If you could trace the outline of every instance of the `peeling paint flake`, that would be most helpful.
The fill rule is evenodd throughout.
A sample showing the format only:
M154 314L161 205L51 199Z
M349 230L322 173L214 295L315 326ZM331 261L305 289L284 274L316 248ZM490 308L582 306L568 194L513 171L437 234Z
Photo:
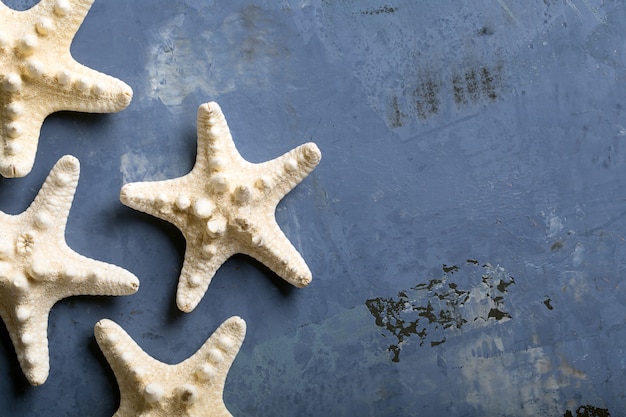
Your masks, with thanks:
M575 414L574 414L568 409L564 415L564 417L610 417L609 409L595 407L590 405L582 405L576 409Z
M477 260L469 259L462 265L442 265L443 276L416 285L408 290L399 291L396 297L386 298L381 297L368 299L365 303L377 325L384 330L383 336L391 335L397 340L388 347L393 362L399 362L401 350L414 335L419 339L419 346L429 343L433 347L443 344L449 336L454 335L453 330L459 330L468 326L478 327L513 318L506 309L505 300L509 287L516 282L502 267L488 264L480 264ZM464 289L462 283L474 283L474 285Z

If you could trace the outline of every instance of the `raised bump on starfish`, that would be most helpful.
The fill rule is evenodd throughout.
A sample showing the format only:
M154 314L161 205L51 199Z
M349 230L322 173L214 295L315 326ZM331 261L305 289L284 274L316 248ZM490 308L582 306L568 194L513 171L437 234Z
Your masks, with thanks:
M228 372L244 340L246 328L245 320L235 316L228 319L217 329L196 353L179 364L172 365L161 362L146 354L118 324L104 318L95 325L95 337L114 373L118 382L120 393L120 405L114 417L132 417L136 416L151 417L192 416L232 417L223 401L223 391Z
M23 177L31 171L35 158L42 123L49 114L63 110L99 113L117 112L127 107L132 99L132 89L122 81L79 64L71 56L70 45L94 0L43 0L29 10L23 11L12 10L0 2L0 61L0 175L7 177Z
M40 385L46 381L49 371L49 360L47 330L49 311L58 300L75 295L127 295L137 291L140 282L133 274L117 266L87 258L71 250L65 242L65 227L79 178L79 161L72 156L64 156L54 166L36 197L27 210L18 215L10 215L0 212L0 314L6 326L16 351L19 362L26 377L32 385Z
M278 202L314 169L321 160L321 153L314 143L304 144L271 161L258 164L247 162L237 151L224 116L216 102L200 105L198 112L198 148L196 162L191 172L179 178L155 182L130 183L122 187L120 198L124 204L172 223L178 227L186 238L187 246L177 290L177 305L184 312L192 311L203 297L215 272L228 258L237 253L244 253L257 259L285 280L298 287L305 287L312 279L311 273L304 260L278 226L274 214Z

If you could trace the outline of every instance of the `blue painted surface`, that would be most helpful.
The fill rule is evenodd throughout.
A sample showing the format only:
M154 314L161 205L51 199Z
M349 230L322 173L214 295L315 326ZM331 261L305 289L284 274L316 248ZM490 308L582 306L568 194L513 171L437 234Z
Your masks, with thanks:
M172 364L190 356L225 318L238 314L248 322L248 335L228 377L224 400L234 416L508 416L625 415L626 288L622 281L626 260L626 145L626 3L619 1L584 0L515 2L510 0L440 1L434 2L357 0L208 1L96 0L71 48L77 61L122 79L134 88L134 100L126 111L112 115L56 114L45 120L34 170L25 178L0 181L0 210L15 214L28 206L56 159L69 152L81 160L81 177L68 224L67 241L78 253L126 267L142 280L138 294L126 297L74 297L59 302L51 312L49 326L51 373L43 387L31 388L22 375L5 328L0 329L0 400L3 416L111 416L119 400L116 382L93 337L93 326L101 317L116 320L151 356ZM173 178L189 172L195 158L197 106L206 101L218 101L228 120L236 145L244 157L257 163L313 139L323 152L318 168L279 204L275 217L312 269L314 281L306 290L290 287L257 262L239 255L220 268L201 304L190 315L177 311L174 296L185 244L175 227L124 207L117 198L123 182ZM25 9L35 1L3 0L12 7Z

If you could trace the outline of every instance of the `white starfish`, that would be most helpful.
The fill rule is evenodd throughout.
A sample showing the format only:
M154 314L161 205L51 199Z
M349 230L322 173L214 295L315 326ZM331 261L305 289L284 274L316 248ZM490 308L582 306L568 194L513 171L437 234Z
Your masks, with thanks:
M27 11L12 10L0 2L0 175L7 177L22 177L30 172L34 163L41 126L45 118L53 112L64 110L99 113L115 112L126 108L132 99L132 89L121 81L81 65L72 58L69 47L94 0L43 0Z
M228 258L237 253L250 255L266 265L285 280L298 287L305 287L311 280L311 273L305 262L278 226L274 214L278 202L313 170L320 161L321 153L314 143L304 144L273 160L258 164L251 163L243 159L236 149L224 116L219 106L214 102L201 105L198 111L198 138L197 159L191 172L179 178L155 182L130 183L123 186L120 197L124 204L172 223L182 231L187 243L184 261L177 289L177 305L184 312L192 311L203 297L215 272Z
M14 345L22 369L31 385L40 385L46 381L49 370L49 360L47 331L49 311L58 300L75 295L122 295L136 292L139 285L138 279L131 273L119 267L81 256L68 247L64 238L66 224L79 176L79 161L71 156L65 156L56 163L29 209L18 215L10 215L0 212L0 313Z
M166 364L151 357L142 350L123 329L111 320L103 319L95 325L95 334L97 342L114 372L119 386L121 399L119 408L113 417L153 417L190 416L232 417L223 401L223 392L227 374L239 350L245 336L246 326L244 320L235 316L225 321L193 356L176 365Z

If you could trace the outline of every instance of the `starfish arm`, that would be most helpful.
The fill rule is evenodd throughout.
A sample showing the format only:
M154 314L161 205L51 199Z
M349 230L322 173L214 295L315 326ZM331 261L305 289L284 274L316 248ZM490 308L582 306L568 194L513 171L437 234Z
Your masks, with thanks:
M175 205L183 206L185 210L189 208L191 203L187 194L191 197L191 193L185 193L187 186L190 181L191 173L186 176L179 178L161 181L152 181L128 183L123 186L120 192L120 201L125 205L136 210L146 213L171 223L183 230L188 221L183 209ZM178 194L184 196L189 201L184 207L177 198Z
M33 86L48 90L48 94L54 99L45 101L34 102L33 106L44 106L47 114L63 110L93 113L113 113L118 112L129 106L133 96L133 92L130 86L118 79L78 63L70 57L67 61L50 68L50 73L46 73L38 80L33 80Z
M7 123L0 123L0 175L6 178L22 177L26 175L31 171L35 161L41 128L45 118L49 113L39 106L24 111L20 110L20 114L12 117L5 116L7 112L7 107L0 106L0 120L7 120L14 119Z
M14 346L22 371L31 385L36 386L43 384L47 379L49 372L49 356L47 331L48 327L48 316L51 305L42 299L37 302L18 303L16 307L3 309L2 316Z
M255 169L264 180L265 186L270 189L269 193L273 196L276 202L280 201L283 197L304 179L319 163L321 159L321 153L316 144L309 142L294 149L273 160L255 165Z
M215 356L215 351L220 352L219 360L215 361L221 364L220 371L216 375L214 381L221 385L225 383L227 374L244 340L246 332L246 324L244 320L236 315L223 322L204 344L189 358L182 362L185 366L191 366L196 367L205 363L207 359Z
M178 308L184 312L190 312L194 310L203 298L213 277L222 264L236 252L227 245L210 245L204 246L200 244L194 244L193 241L188 239L183 266L181 271L177 288L176 301Z
M24 214L24 216L29 216L37 228L41 230L52 228L57 236L59 233L63 235L78 182L80 173L80 165L78 159L69 155L61 157L53 167L37 195L34 200Z
M119 417L142 416L157 415L209 415L223 417L232 417L223 403L223 391L227 374L243 342L246 326L244 321L238 317L231 317L222 324L194 355L179 364L173 365L165 364L152 358L143 351L122 328L110 320L104 319L97 323L94 330L97 342L110 365L118 381L121 396L119 408L115 415Z
M53 297L57 300L78 295L92 295L113 296L128 295L136 293L139 287L139 280L134 274L118 266L104 262L85 257L73 251L64 244L58 246L52 249L33 252L32 265L30 269L31 276L35 281L45 282L46 290L49 297Z
M16 11L4 6L0 9L0 21L4 22L0 35L0 112L0 174L6 177L24 177L32 168L42 123L49 114L62 110L102 113L117 112L127 107L132 99L132 89L121 81L80 64L72 58L70 48L72 41L94 0L43 0L27 11Z
M199 106L197 114L197 155L194 170L205 171L210 164L210 159L222 159L238 165L245 165L250 164L239 153L235 146L225 117L219 105L213 101Z
M47 75L38 80L33 80L27 85L21 86L25 91L25 96L9 101L4 106L0 97L0 164L0 175L8 178L25 176L31 171L36 155L42 123L49 114L62 110L105 113L119 111L127 107L132 98L132 89L121 81L78 64L65 63L71 68L75 66L78 70L74 73L73 81L69 81L67 86L58 89L52 84L58 84L57 78L64 75ZM46 100L39 97L44 90L51 99Z
M242 248L242 252L256 259L268 267L283 279L295 286L301 288L306 286L312 281L312 274L306 263L300 254L281 230L272 215L266 215L264 220L263 226L259 227L256 234L262 238L255 240L259 243L255 245L250 245Z
M142 393L146 386L145 381L152 375L166 375L168 365L161 362L151 357L143 351L131 337L116 323L107 319L101 319L95 326L94 331L96 340L106 359L114 373L120 389L120 406L115 416L134 416L139 415L141 411L137 406L143 402Z
M69 50L75 35L78 31L95 0L41 0L38 4L23 13L30 21L41 22L39 19L46 19L49 27L44 35L53 38L55 44L64 49ZM52 26L57 26L56 30L52 30Z
M198 411L203 410L212 416L221 417L233 417L227 409L223 401L223 391L228 373L243 342L246 332L246 324L244 320L236 315L223 322L220 326L200 348L195 354L180 364L182 368L188 370L188 374L191 374L214 389L205 391L195 406Z

